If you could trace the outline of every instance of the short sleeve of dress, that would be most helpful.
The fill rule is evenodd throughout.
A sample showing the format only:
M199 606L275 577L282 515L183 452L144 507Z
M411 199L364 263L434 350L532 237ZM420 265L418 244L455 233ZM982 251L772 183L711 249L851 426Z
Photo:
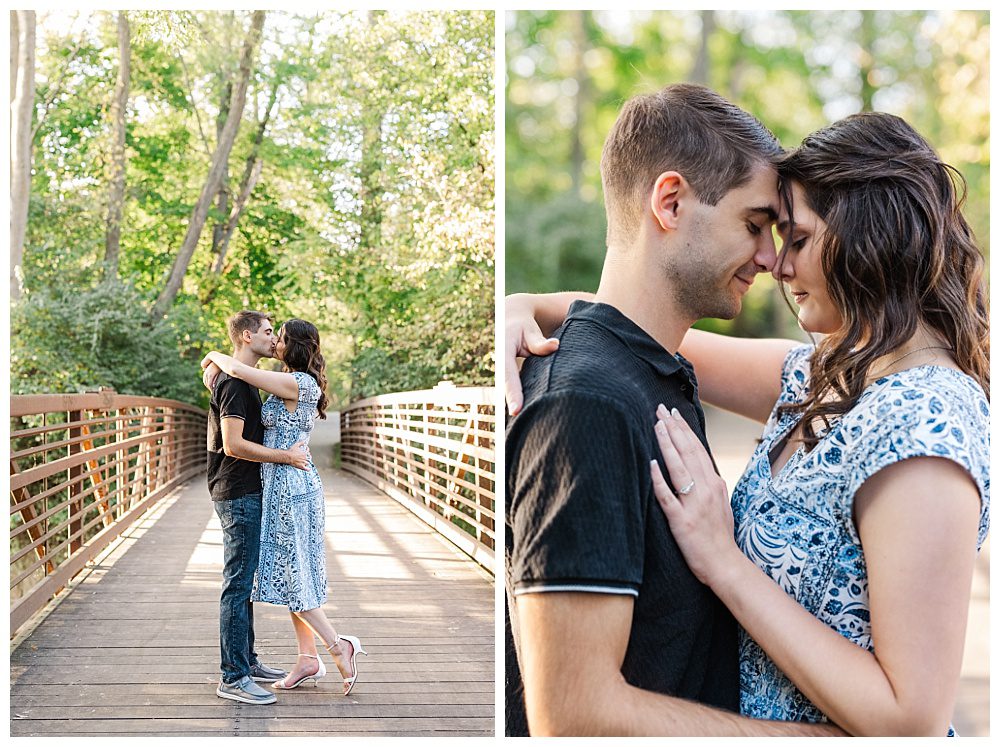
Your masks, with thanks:
M780 392L763 431L763 437L767 437L779 424L777 410L780 405L801 401L804 397L808 389L809 370L810 358L816 347L810 344L804 344L793 347L787 354L782 367Z
M310 375L304 372L293 372L292 375L297 381L299 391L298 402L308 404L314 404L319 401L320 393L319 387L314 378Z
M650 481L648 463L642 463L642 448L619 405L601 398L574 393L549 396L533 403L519 415L507 437L507 531L511 534L512 548L508 571L515 595L551 591L568 591L636 595L643 579L644 535L644 496Z
M816 347L810 344L804 344L792 348L786 356L782 369L781 392L778 403L786 403L800 401L808 389L809 367L810 358Z
M845 489L846 511L853 511L853 497L865 481L886 467L908 458L921 457L937 457L951 460L967 471L975 482L981 498L980 521L977 547L985 540L989 524L989 408L983 392L967 377L949 369L925 368L910 376L896 377L879 389L870 400L846 415L842 437L846 446L845 460L848 473Z

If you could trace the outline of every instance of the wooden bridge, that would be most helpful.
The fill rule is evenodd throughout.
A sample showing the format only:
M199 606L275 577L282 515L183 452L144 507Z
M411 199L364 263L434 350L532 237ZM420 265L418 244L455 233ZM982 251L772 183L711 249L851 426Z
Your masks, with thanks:
M333 468L331 428L314 430L312 449L326 492L329 600L323 608L338 630L361 636L370 655L359 659L360 680L350 697L342 697L335 666L328 678L279 695L275 705L252 706L216 698L214 691L219 678L218 596L221 583L222 535L204 479L204 415L179 403L91 394L58 401L12 397L12 478L11 735L340 736L492 736L495 732L495 683L492 468L493 412L488 390L447 389L371 399L342 413L344 470ZM286 609L257 603L255 610L256 649L266 663L291 668L296 645ZM47 602L36 591L53 578L66 587ZM57 578L75 563L82 568L70 582ZM94 543L106 546L81 564ZM468 538L447 539L454 527ZM158 495L140 511L142 497ZM28 611L24 599L41 610Z

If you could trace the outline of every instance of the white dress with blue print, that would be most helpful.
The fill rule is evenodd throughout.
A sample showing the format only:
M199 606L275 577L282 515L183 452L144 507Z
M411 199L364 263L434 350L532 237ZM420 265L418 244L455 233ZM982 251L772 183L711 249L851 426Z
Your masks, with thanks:
M864 481L886 466L910 457L935 456L953 460L969 472L979 489L981 506L977 548L983 544L989 525L989 406L983 391L971 377L956 370L938 366L916 367L877 379L864 392L855 406L831 426L809 453L800 447L775 477L771 473L769 454L797 424L798 416L777 416L777 405L802 401L808 392L810 344L794 348L785 359L780 396L765 427L762 438L732 496L737 542L742 551L803 607L846 638L868 650L873 650L865 558L852 514L854 496ZM741 712L754 718L816 722L827 719L785 676L755 642L740 629Z
M306 471L287 464L262 463L263 496L260 557L251 600L288 606L293 612L317 608L326 601L325 504L320 477L312 463ZM303 437L307 442L316 417L320 390L315 380L307 373L293 372L300 391L295 412L289 412L281 398L271 395L262 406L262 420L265 427L264 445L270 448L287 449Z

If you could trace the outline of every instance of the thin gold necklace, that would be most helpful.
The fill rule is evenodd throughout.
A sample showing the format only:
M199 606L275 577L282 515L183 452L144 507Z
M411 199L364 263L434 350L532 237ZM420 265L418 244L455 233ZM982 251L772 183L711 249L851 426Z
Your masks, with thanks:
M882 370L882 372L874 376L874 378L879 378L893 366L900 361L916 353L932 349L951 351L952 348L945 346L926 346L911 351L895 359L886 365Z

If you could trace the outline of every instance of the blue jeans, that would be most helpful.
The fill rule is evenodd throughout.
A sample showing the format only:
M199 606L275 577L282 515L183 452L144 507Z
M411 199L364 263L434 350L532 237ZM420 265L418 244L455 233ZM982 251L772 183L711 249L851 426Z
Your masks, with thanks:
M259 559L260 545L262 498L260 493L252 493L233 499L213 502L222 526L224 557L223 584L220 602L220 636L222 680L229 685L250 674L251 667L258 662L254 649L253 606L250 600L253 582Z

